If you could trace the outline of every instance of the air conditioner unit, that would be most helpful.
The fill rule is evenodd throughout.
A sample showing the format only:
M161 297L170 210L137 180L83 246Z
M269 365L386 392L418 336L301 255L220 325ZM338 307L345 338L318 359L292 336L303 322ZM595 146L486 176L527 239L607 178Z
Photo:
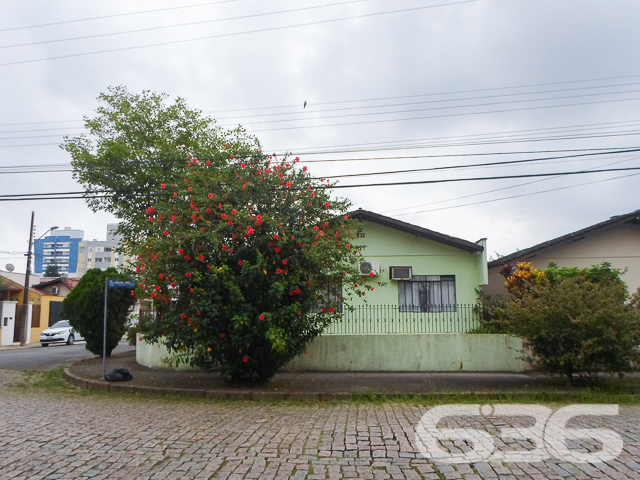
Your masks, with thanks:
M59 291L59 287L52 287L51 292L54 295L58 295Z
M376 261L367 261L359 263L359 271L361 275L371 275L372 272L374 276L375 275L379 275L380 271L380 263Z
M412 280L412 266L404 266L400 267L396 266L397 267L390 267L390 280Z

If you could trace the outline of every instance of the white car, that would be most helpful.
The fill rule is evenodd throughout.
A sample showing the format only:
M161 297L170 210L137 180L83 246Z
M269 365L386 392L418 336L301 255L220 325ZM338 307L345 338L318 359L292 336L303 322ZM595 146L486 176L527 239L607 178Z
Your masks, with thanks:
M40 336L40 342L43 347L47 347L50 343L65 343L68 345L72 345L75 340L82 340L82 338L78 332L71 326L68 320L61 320L56 323L42 332Z

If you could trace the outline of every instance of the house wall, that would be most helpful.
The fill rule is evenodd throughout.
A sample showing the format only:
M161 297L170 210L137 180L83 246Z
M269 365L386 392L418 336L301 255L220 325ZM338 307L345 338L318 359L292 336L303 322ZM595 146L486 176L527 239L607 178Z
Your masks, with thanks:
M381 274L366 280L370 282L386 282L386 285L381 287L375 286L375 290L362 298L353 298L353 305L361 304L366 300L369 304L392 305L398 304L398 282L389 280L389 266L413 266L413 275L456 275L456 304L470 304L476 301L475 289L486 282L486 258L482 253L472 254L460 249L371 222L362 222L362 232L365 237L357 238L352 243L363 246L362 251L365 260L380 261Z
M318 337L308 346L308 354L298 356L283 370L288 371L463 371L503 371L518 372L524 370L524 363L519 358L521 354L522 342L519 338L506 335L468 334L425 334L411 335L397 334L395 335L335 335Z
M60 297L51 295L53 296L41 296L39 306L40 304L40 327L31 327L31 343L38 343L39 341L40 335L44 330L48 328L50 305L51 301L60 301Z
M526 368L521 358L522 341L518 338L506 335L438 334L410 335L397 334L395 335L329 335L316 338L308 347L308 354L300 355L281 370L286 371L407 371L411 372L442 371L481 371L520 372ZM148 343L138 337L136 351L136 360L138 364L152 368L167 368L166 359L170 356L164 345ZM190 369L191 367L180 365L178 369Z
M545 269L552 260L560 266L575 267L583 268L607 262L611 263L612 267L627 271L621 278L626 282L630 292L635 292L640 286L640 226L628 222L603 231L590 233L585 237L561 246L543 251L530 258L523 258L523 261L532 262L536 268ZM501 266L489 268L489 284L484 289L485 293L492 295L507 295L504 286L505 278L499 274Z

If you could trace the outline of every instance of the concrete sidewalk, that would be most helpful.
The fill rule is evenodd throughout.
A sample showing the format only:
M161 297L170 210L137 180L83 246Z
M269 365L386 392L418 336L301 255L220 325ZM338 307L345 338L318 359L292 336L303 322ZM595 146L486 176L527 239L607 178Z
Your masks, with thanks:
M229 387L215 373L211 374L198 371L177 371L147 368L136 363L135 352L128 352L107 358L107 371L116 368L127 368L133 376L133 380L124 382L108 382L103 379L102 360L98 357L79 361L65 369L65 376L78 385L92 389L160 394L181 394L198 397L245 399L328 398L334 397L347 398L358 395L420 395L438 393L506 393L516 391L523 392L549 382L548 377L529 374L507 373L443 373L421 372L414 373L398 372L325 372L279 373L263 387Z

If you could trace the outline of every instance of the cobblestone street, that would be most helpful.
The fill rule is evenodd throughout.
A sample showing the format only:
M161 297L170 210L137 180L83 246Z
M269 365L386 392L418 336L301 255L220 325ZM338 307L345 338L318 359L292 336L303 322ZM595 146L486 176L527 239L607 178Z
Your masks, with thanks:
M273 404L246 402L217 402L197 400L175 400L78 393L51 393L31 388L16 388L19 374L0 371L0 478L5 479L28 479L125 478L129 479L202 478L254 479L286 478L303 479L373 478L482 479L613 479L640 478L640 407L620 407L620 415L595 422L616 431L624 440L624 451L616 460L595 464L572 464L557 460L532 463L507 463L485 462L451 465L421 458L414 437L414 428L430 406L408 403L375 404L347 402ZM504 419L493 423L493 428L504 425Z

